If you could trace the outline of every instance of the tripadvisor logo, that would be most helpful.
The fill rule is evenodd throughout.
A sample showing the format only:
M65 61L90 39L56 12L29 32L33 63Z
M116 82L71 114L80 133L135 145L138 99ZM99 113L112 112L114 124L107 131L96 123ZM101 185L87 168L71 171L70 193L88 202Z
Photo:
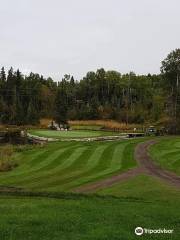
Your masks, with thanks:
M140 236L141 235L145 232L144 231L142 227L136 227L135 230L135 234Z
M143 235L144 234L171 234L175 231L171 229L164 229L166 228L160 229L162 228L156 229L149 229L140 227L136 227L135 230L135 234L139 236Z

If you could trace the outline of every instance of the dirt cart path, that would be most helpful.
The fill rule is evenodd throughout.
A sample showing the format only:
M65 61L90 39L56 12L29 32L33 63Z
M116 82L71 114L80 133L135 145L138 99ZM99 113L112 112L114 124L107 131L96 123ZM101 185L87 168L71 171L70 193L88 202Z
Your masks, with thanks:
M152 145L156 143L156 141L155 140L151 140L144 143L141 143L136 146L135 151L135 158L139 166L139 167L130 170L124 173L119 174L97 182L85 185L75 189L74 192L88 193L93 192L99 189L101 189L112 186L114 184L131 178L136 176L140 174L144 174L154 176L159 178L164 181L177 187L178 188L180 188L180 177L173 173L163 169L154 163L148 153L148 148Z
M135 176L140 175L138 174L143 173L143 169L139 167L140 168L135 168L128 171L124 173L119 174L97 182L82 186L74 190L74 192L79 192L84 193L93 192L99 189L108 187L113 185L114 184L124 180L126 180Z
M174 185L179 188L180 188L180 177L178 176L174 173L163 169L154 162L151 158L148 153L148 150L150 146L156 143L154 140L152 140L144 143L138 144L135 150L135 158L139 165L140 166L143 168L145 173L149 175L157 177L169 183L170 184Z

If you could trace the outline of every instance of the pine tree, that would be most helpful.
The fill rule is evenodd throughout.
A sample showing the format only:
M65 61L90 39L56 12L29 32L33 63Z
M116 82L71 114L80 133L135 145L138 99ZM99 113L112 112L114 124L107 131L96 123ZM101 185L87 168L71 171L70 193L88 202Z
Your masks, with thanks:
M68 111L66 99L67 99L66 93L62 86L57 90L55 101L55 119L59 126L62 124L63 125L67 124L67 109Z
M0 83L2 84L6 82L6 75L4 67L2 67L0 73Z
M35 106L32 100L31 100L28 107L27 114L27 124L31 124L34 125L38 123L39 123L39 116L38 111L37 111Z

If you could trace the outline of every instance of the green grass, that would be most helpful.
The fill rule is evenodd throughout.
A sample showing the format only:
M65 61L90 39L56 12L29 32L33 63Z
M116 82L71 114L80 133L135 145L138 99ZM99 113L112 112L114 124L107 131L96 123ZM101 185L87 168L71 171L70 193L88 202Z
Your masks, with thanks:
M156 144L150 147L150 154L152 157L159 165L168 170L173 171L177 174L180 175L180 137L168 137L164 138L160 138L162 139Z
M95 131L100 130L102 130L100 129L104 126L92 125L73 125L70 127L74 130L97 130Z
M36 147L32 149L25 148L15 154L15 158L21 164L12 171L7 173L0 173L0 185L15 186L38 191L68 191L83 184L105 178L118 172L123 172L136 166L136 162L134 159L134 148L137 143L143 141L140 139L135 140L127 140L107 142L62 142L50 143L43 147Z
M0 185L20 187L31 190L26 196L22 193L0 194L0 239L5 240L40 240L60 240L115 240L154 239L167 240L171 239L176 240L180 240L180 191L175 188L149 176L141 175L120 183L116 184L111 187L97 191L96 195L87 195L67 193L76 187L85 183L94 181L105 178L115 173L127 171L127 169L135 167L136 163L133 156L135 144L144 140L141 139L106 142L63 142L49 143L45 147L35 146L25 146L21 148L17 148L14 158L19 161L19 166L11 172L5 173L0 173ZM144 235L138 238L134 233L134 229L138 226L154 229L163 228L174 229L173 235ZM168 149L167 147L171 144L173 154L177 151L180 145L178 138L170 139L162 139L157 145L159 150L158 155Z
M118 133L106 131L102 131L84 130L78 130L62 131L44 130L30 130L29 132L34 135L42 137L59 138L57 139L66 138L83 138L94 137L109 136L118 135Z
M99 190L96 192L104 196L111 195L118 197L124 197L138 199L146 199L152 201L158 200L169 201L169 200L173 201L180 197L180 191L176 188L163 182L156 178L145 175L139 175L131 179L113 185L113 186Z
M174 229L173 235L167 235L163 234L157 235L147 235L141 236L141 239L161 239L169 240L167 239L179 240L180 234L180 210L179 206L180 202L180 192L175 189L147 176L140 176L126 182L117 184L113 187L99 192L99 196L92 195L86 196L75 194L57 194L57 198L12 196L1 196L0 201L0 210L1 214L0 223L0 239L5 240L22 240L26 239L37 240L41 239L46 240L52 239L53 240L107 240L129 240L140 239L134 233L135 227L140 226L146 228L156 229L161 228Z

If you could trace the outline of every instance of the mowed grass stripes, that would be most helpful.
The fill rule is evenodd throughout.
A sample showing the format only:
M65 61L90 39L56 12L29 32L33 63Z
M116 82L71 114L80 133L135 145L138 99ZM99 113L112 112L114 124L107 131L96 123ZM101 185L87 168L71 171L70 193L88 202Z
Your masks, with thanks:
M150 147L150 154L155 161L161 166L166 169L174 172L179 175L180 175L180 138L178 137L167 137L163 139L156 144Z
M0 185L20 187L33 190L41 191L70 191L76 187L89 182L93 182L107 177L116 173L125 171L136 166L136 163L134 159L134 146L142 140L127 140L107 142L62 142L50 143L43 147L37 147L29 150L27 149L17 153L16 156L20 164L17 168L10 172L0 174Z

